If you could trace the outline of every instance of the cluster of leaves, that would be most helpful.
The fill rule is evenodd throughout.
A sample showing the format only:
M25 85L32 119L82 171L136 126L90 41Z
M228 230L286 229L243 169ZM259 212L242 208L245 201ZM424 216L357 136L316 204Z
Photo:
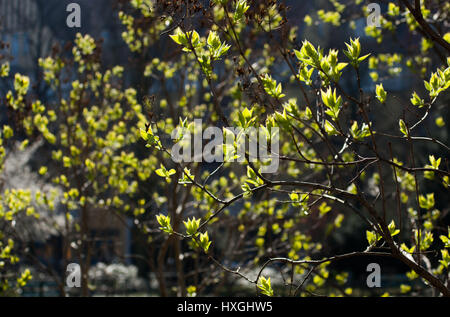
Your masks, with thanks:
M88 219L98 210L111 211L111 218L114 214L139 216L145 213L146 201L137 197L140 182L146 181L152 173L151 166L156 163L156 158L138 158L136 150L129 147L138 142L141 136L138 126L144 125L146 121L142 104L138 103L136 89L122 87L123 66L117 66L102 71L100 59L101 48L98 42L88 35L77 34L70 57L54 56L39 59L46 83L58 96L57 101L46 105L39 100L33 100L27 93L30 86L30 78L16 73L14 80L14 91L9 91L6 96L6 107L21 119L19 129L31 142L39 133L53 150L46 154L48 163L39 168L39 174L42 179L60 189L58 212L64 210L66 223L57 225L59 230L66 232L67 245L78 255L78 261L82 263L83 269L88 270L89 264L79 251L91 246L93 239ZM13 192L6 192L5 202L9 200L9 211L0 214L9 221L13 221L14 213L24 209L29 201L21 202L23 193L31 196L29 192ZM6 139L12 137L12 130L5 125L2 136ZM27 104L31 104L31 111L25 111ZM24 277L19 284L25 284L28 278ZM74 78L68 85L67 78ZM54 197L49 204L56 202ZM32 215L31 210L26 213Z
M37 213L33 204L37 201L44 205L41 192L32 193L30 190L26 189L9 188L5 183L5 177L4 172L6 159L15 149L13 142L14 131L12 127L8 125L3 125L0 129L0 296L13 296L19 294L22 289L32 277L29 269L21 270L19 253L17 243L14 238L15 234L15 224L19 216L23 215L38 218L39 214ZM14 93L9 91L7 95L8 101L14 99L11 104L16 107L20 107L29 88L29 78L16 73L14 80ZM9 61L0 59L0 77L7 78L10 76L10 70ZM0 46L2 50L8 45L1 43ZM24 142L21 147L22 151L26 145Z

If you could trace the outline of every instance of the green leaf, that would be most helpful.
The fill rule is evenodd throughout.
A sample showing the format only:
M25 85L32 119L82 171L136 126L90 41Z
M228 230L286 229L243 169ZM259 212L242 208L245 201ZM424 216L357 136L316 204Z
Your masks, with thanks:
M186 228L186 233L189 235L195 235L200 225L200 219L196 219L194 216L193 219L188 219L188 220L183 222Z
M324 127L326 132L330 135L337 135L339 134L335 127L333 125L330 121L326 120Z
M165 171L164 170L160 168L161 169L158 169L155 171L158 176L162 177L166 177Z
M367 229L366 233L366 237L369 244L369 245L373 245L375 242L379 240L379 238L378 238L376 233L372 231L368 231Z
M413 92L413 94L410 100L412 104L419 107L420 108L424 106L425 104L424 100L420 98L416 92Z
M437 118L436 117L435 122L436 126L437 126L441 128L445 126L445 122L442 116L441 116Z
M407 293L411 291L411 286L403 284L400 285L400 290L402 294L403 294Z
M429 210L433 208L435 204L434 193L430 193L426 195L426 197L423 195L419 195L419 204L421 208Z
M387 95L386 91L385 91L383 86L382 84L378 84L376 87L376 97L381 103L385 103Z
M354 67L358 67L360 62L364 61L366 59L371 55L369 54L365 55L361 57L359 57L361 52L361 46L359 40L359 38L358 38L354 40L350 38L350 44L346 43L347 49L344 53L347 56L351 63Z
M272 297L274 294L271 284L270 277L266 279L265 277L261 276L259 279L257 286L261 291L262 294Z
M401 119L400 118L399 123L400 131L406 136L408 136L408 133L407 128L405 122Z
M173 230L171 226L170 221L171 221L170 216L166 216L162 214L156 215L157 221L159 223L160 227L159 229L165 232L170 234L173 233Z
M441 250L442 260L438 261L447 269L448 269L450 264L450 255L448 251L449 250L443 249Z
M205 251L203 252L207 253L209 248L211 244L211 241L209 239L208 232L204 232L206 233L201 233L199 236L199 241L200 247Z
M155 171L158 176L166 178L168 180L171 178L169 177L176 173L175 169L173 169L167 170L164 165L160 164L161 169L158 169Z
M249 8L249 5L247 5L247 1L245 0L238 0L236 4L236 6L234 16L233 18L235 22L241 20L244 15Z
M396 229L394 220L393 220L389 223L388 228L390 233L392 237L398 234L399 232L400 234L400 230L398 229Z
M143 129L141 127L140 132L140 134L143 140L144 139L146 141L148 141L148 137L149 139L147 132Z
M325 215L326 214L330 211L331 211L332 208L325 203L327 202L323 202L319 207L319 211L321 216Z

